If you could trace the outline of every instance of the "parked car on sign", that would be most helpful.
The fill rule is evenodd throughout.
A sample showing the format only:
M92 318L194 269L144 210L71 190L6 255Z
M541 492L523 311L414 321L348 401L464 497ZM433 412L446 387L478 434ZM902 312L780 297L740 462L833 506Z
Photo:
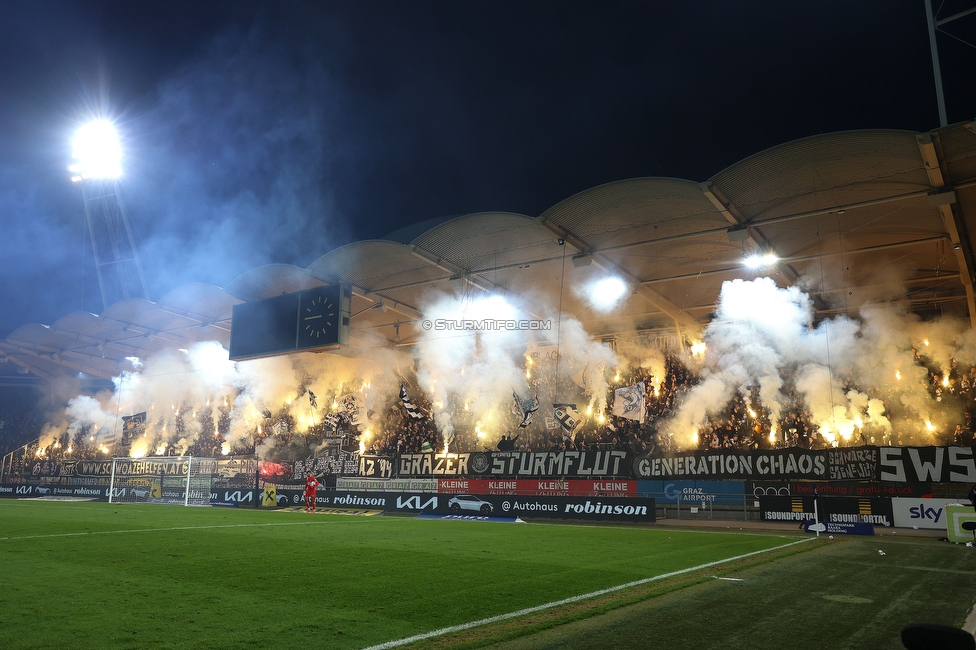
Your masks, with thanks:
M490 515L493 511L493 505L489 502L483 500L476 496L470 495L459 495L449 500L448 505L450 509L456 513L463 511L471 511L478 512L484 515Z

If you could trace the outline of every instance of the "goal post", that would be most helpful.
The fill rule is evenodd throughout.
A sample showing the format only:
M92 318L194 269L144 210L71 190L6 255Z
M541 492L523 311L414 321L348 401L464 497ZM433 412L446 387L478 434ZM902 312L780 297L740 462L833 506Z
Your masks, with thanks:
M109 495L109 503L161 503L181 505L209 505L212 485L217 459L186 456L179 457L170 456L166 457L115 458L112 462Z

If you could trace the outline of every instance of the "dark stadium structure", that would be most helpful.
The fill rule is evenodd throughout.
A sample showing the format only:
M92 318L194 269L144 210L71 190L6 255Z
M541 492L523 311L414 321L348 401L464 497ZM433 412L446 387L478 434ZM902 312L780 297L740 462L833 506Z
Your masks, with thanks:
M349 355L367 332L381 335L391 346L410 347L418 333L418 298L432 288L469 287L501 294L531 315L533 292L559 293L564 274L577 283L608 270L628 281L634 292L611 316L588 311L585 302L566 291L562 311L575 314L594 337L611 336L626 322L628 331L660 332L664 336L698 330L710 320L723 281L756 276L741 264L745 252L773 252L781 259L773 277L779 286L802 285L814 297L818 316L855 311L867 300L885 299L903 302L919 316L954 314L976 324L973 283L976 219L976 121L922 133L892 130L866 130L825 134L798 140L758 153L701 182L669 178L628 179L585 190L536 216L499 212L471 214L448 220L408 239L358 241L328 252L305 268L276 264L251 269L222 288L204 283L181 286L154 301L137 299L117 302L100 314L73 312L49 325L26 323L0 342L0 381L10 386L31 377L49 380L68 373L108 379L118 374L127 357L146 357L161 350L211 339L228 346L233 305L346 281L353 287Z

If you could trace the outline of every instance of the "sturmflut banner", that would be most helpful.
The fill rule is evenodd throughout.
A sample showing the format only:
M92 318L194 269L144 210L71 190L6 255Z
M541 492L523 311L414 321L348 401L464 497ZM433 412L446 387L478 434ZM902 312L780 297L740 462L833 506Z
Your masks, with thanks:
M402 455L396 458L396 477L457 476L539 477L547 476L583 478L598 477L630 477L633 455L623 451L602 451L512 452L483 452L448 454L423 453Z

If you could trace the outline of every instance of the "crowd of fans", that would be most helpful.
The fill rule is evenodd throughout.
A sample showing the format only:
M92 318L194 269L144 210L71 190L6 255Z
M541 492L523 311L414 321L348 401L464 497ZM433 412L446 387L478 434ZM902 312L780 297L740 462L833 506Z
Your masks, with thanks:
M448 413L435 418L429 398L416 388L409 392L420 418L411 415L398 398L371 414L368 425L355 426L344 420L327 419L301 431L289 413L269 414L248 439L230 445L225 442L230 426L229 412L203 413L198 419L186 408L176 419L175 444L164 442L158 434L151 440L144 425L126 428L110 450L101 435L85 425L41 446L26 447L9 433L20 432L20 438L31 438L42 426L39 413L29 408L9 408L1 433L5 454L18 448L25 461L96 458L127 454L138 447L145 455L186 454L210 457L259 453L264 458L297 459L327 448L389 456L430 451L533 451L611 449L640 453L665 453L676 448L667 426L682 395L693 388L701 378L675 355L666 356L661 377L655 377L650 369L639 366L621 369L609 385L603 401L589 397L577 381L558 371L555 364L535 364L527 372L530 395L488 414L473 415L463 403L448 405ZM780 392L787 397L775 422L761 402L758 388L736 391L721 410L707 419L698 431L698 449L822 448L840 445L975 444L972 413L976 398L976 367L960 370L954 363L948 371L929 369L930 402L939 406L930 423L897 412L899 402L891 386L861 388L849 377L840 388L845 392L855 390L896 409L883 414L894 426L860 425L844 439L823 434L795 386L788 380ZM645 385L643 421L613 416L614 389L641 383ZM560 424L548 407L555 403L574 404L581 422ZM521 407L536 400L540 408L527 416ZM924 368L927 360L917 355L918 364Z

